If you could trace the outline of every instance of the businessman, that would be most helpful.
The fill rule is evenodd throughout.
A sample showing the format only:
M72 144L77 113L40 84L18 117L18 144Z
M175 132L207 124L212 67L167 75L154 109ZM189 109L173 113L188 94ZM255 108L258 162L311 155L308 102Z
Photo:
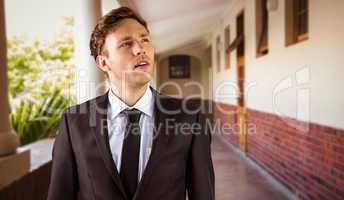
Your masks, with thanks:
M90 46L91 54L94 58L98 68L106 74L111 84L111 89L105 94L81 104L69 108L63 113L54 145L51 178L48 196L48 200L159 200L185 200L187 196L191 200L214 200L214 174L210 150L211 135L206 126L206 119L200 108L200 102L183 100L162 95L148 85L153 76L155 51L146 22L129 8L122 7L111 11L99 20L91 35Z

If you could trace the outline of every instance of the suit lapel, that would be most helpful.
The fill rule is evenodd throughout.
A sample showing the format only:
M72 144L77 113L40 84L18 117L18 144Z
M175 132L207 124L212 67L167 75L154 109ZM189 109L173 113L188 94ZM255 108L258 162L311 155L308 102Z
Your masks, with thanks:
M97 145L98 148L107 170L124 197L127 199L127 197L117 169L113 160L109 144L108 134L107 117L108 95L108 91L106 94L99 97L94 100L90 102L90 120L89 122L93 130Z

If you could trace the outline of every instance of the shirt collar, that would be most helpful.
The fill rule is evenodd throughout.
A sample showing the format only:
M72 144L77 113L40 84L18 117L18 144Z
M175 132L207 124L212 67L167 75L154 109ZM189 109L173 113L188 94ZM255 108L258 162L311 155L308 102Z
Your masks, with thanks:
M114 94L111 89L108 93L109 102L110 110L109 108L110 114L109 112L111 120L112 119L114 118L125 109L130 109L135 108L139 110L146 115L147 115L152 118L153 114L154 100L152 92L149 86L148 86L143 96L138 100L134 106L130 107Z

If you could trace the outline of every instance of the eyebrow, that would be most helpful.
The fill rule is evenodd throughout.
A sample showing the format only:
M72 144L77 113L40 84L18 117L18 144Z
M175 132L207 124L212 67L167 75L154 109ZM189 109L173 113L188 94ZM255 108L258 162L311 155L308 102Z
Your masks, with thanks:
M127 41L127 40L131 40L132 38L132 36L126 36L120 40L120 42ZM140 36L141 38L146 37L150 36L149 35L148 33L144 33L140 34Z

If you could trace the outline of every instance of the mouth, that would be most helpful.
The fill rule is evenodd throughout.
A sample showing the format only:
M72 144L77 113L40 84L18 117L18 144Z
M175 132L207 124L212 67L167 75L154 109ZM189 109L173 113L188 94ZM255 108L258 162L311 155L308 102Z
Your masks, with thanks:
M147 69L149 65L149 62L144 60L143 60L139 62L134 66L134 70L139 69Z

